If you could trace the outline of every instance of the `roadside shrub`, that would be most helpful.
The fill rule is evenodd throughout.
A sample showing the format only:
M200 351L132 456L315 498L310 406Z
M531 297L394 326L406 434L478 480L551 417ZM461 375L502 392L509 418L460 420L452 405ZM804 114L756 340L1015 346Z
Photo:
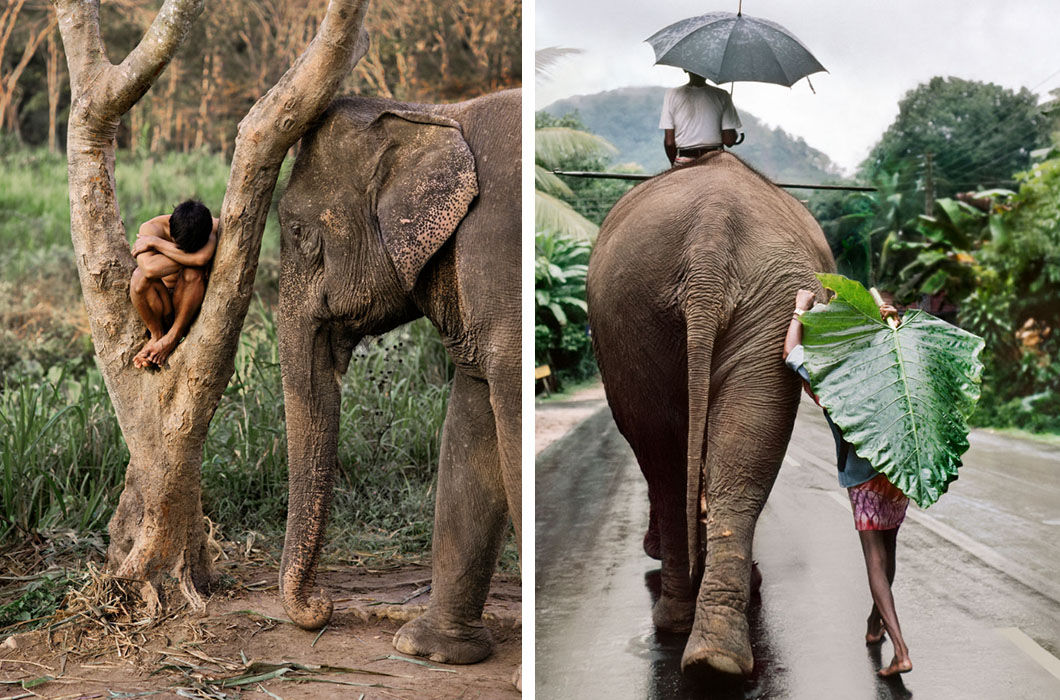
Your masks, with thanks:
M587 268L591 245L588 241L569 237L553 232L537 232L535 241L535 358L538 365L548 364L560 380L578 380L591 376L596 370L589 333L585 287Z

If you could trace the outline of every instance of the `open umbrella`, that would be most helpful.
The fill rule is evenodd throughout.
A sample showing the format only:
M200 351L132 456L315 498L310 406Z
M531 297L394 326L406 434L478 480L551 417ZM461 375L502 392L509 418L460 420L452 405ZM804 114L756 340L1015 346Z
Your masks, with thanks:
M766 82L789 86L809 74L826 70L798 39L782 26L771 21L729 12L714 12L680 21L664 28L647 39L655 51L657 64L676 66L719 83L738 81Z

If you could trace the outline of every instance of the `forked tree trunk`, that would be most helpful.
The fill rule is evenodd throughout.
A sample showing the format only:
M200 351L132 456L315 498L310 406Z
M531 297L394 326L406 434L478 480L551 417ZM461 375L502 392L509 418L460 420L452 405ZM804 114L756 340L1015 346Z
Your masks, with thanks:
M120 118L138 101L165 67L202 9L202 0L166 0L143 39L120 66L108 62L99 27L99 0L54 0L69 67L72 99L67 144L72 238L97 359L130 453L124 489L110 527L107 568L118 575L142 580L145 602L157 605L160 585L168 576L176 579L185 598L198 607L214 573L204 529L199 487L203 445L210 420L233 373L238 339L251 297L263 229L283 156L328 103L354 60L368 47L360 28L368 0L332 0L315 39L275 87L260 99L241 122L225 197L221 207L219 243L201 314L161 371L136 370L131 361L145 341L145 329L129 299L129 283L134 266L115 196L115 138Z

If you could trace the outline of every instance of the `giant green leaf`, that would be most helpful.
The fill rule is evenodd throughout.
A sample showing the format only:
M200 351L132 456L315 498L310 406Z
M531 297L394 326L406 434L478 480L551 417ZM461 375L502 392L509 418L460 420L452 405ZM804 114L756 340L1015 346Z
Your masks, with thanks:
M819 305L801 317L804 328L805 363L812 387L822 405L856 451L922 508L934 504L956 476L961 457L968 447L966 420L979 397L982 365L978 358L984 340L919 310L909 311L895 329L884 322L870 293L859 283L838 275L818 274L820 283L837 294L828 305Z

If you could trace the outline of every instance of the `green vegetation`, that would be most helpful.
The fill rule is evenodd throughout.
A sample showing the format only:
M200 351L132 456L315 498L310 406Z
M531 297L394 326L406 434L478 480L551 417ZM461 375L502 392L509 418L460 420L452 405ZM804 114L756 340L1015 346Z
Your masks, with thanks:
M536 207L535 216L535 360L538 365L548 364L553 372L551 382L557 390L566 382L582 380L596 373L588 327L585 282L589 253L599 225L616 200L631 187L633 183L610 180L564 178L552 174L552 170L604 170L609 157L616 149L605 140L587 131L574 115L557 118L539 112L536 120L535 143Z
M594 374L596 370L588 329L587 305L585 298L585 283L591 246L587 241L568 237L557 233L537 232L535 243L535 360L537 365L548 365L561 376L562 381L583 379Z
M0 553L31 538L49 540L71 531L80 539L102 536L121 490L128 454L94 360L69 240L64 160L40 150L6 151L0 154L0 430ZM422 320L359 346L344 381L342 417L330 555L342 559L421 555L427 550L433 515L433 484L451 369L441 341L430 324ZM283 402L272 308L276 292L278 235L275 221L270 221L257 283L258 297L248 316L236 360L236 372L215 414L203 453L203 509L225 537L242 540L250 531L268 546L279 548L286 518L287 481ZM218 207L228 169L221 157L202 152L154 157L121 152L118 156L119 199L132 236L139 221L172 208L173 199L191 193ZM0 614L3 619L21 614L17 606Z
M935 78L909 92L899 105L899 115L860 169L863 176L880 190L872 195L817 193L809 203L832 247L840 274L895 292L899 302L924 308L986 339L982 396L972 424L1060 432L1060 239L1060 151L1040 147L1058 138L1056 100L1040 105L1030 91L1013 92L996 86L950 78Z
M835 274L817 274L823 286L836 292L831 302L800 317L804 328L805 363L814 391L838 428L859 453L923 509L935 503L956 476L961 457L968 447L966 420L980 395L982 339L919 310L910 311L895 328L882 319L872 295L860 283Z
M1052 121L1037 108L1038 96L1025 88L1017 92L992 84L953 78L936 77L908 92L899 103L899 113L862 166L862 173L870 176L883 172L900 172L905 185L912 185L920 178L918 189L922 192L930 183L936 198L951 197L962 191L1012 185L1014 173L1028 167L1031 151L1048 144Z
M899 104L899 115L858 171L860 179L877 187L874 193L816 192L809 207L822 226L842 275L895 293L901 303L920 307L985 339L982 395L972 424L1060 433L1060 148L1047 146L1060 142L1060 96L1041 105L1029 90L1012 91L990 84L939 77L912 89ZM626 88L562 100L549 106L537 116L538 128L562 127L596 133L617 147L618 154L572 155L556 165L568 169L621 169L657 171L666 166L657 122L665 88ZM836 181L836 170L826 157L778 130L759 130L755 117L742 113L748 140L734 151L775 180ZM542 302L579 297L573 286L585 256L573 248L556 245L549 227L538 225L536 279ZM596 225L629 185L612 181L570 179L561 183L565 190L549 190L539 176L539 186ZM574 328L568 328L541 302L535 316L538 363L588 344ZM580 310L561 306L565 315L579 317Z

